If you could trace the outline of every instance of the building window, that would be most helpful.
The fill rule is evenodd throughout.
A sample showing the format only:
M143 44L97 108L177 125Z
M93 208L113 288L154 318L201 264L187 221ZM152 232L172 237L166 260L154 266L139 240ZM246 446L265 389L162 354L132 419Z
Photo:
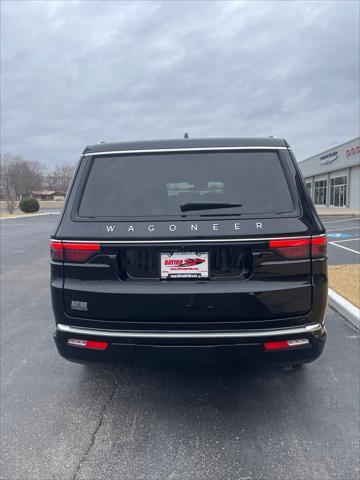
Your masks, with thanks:
M311 182L306 182L306 186L309 194L311 198L312 196L312 182L310 181Z
M318 180L320 181L315 181L315 188L314 203L317 205L326 205L327 193L327 180Z
M347 198L347 176L341 176L339 177L331 178L330 183L330 205L336 207L342 207L346 206Z

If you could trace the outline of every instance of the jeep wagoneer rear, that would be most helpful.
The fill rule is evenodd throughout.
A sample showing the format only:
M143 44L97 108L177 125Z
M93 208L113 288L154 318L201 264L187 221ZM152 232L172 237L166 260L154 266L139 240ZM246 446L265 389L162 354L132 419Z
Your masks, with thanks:
M257 139L213 139L104 144L87 147L82 154L58 225L51 239L51 291L56 324L55 339L59 352L67 359L81 362L92 361L131 362L139 359L146 361L160 351L165 362L174 355L188 361L195 357L210 356L253 363L258 361L276 364L299 364L312 361L321 354L325 340L324 316L327 300L327 267L325 230L312 204L291 150L286 141L272 138Z

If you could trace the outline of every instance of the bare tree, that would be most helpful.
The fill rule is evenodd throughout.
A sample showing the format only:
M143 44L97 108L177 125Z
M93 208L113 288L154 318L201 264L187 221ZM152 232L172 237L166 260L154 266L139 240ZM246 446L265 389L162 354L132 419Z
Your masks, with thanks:
M47 177L47 187L49 190L53 190L61 192L66 192L68 188L74 172L75 166L66 164L58 164L54 169Z
M36 189L42 188L43 184L43 177L44 167L40 162L26 160L19 156L14 156L10 154L4 154L1 158L1 193L7 202L7 208L11 213L15 210L16 201L19 200L24 196L31 196L33 190Z
M17 201L16 200L16 195L12 180L12 155L6 154L1 157L1 168L0 183L1 197L5 198L8 212L13 213L15 209Z
M17 198L20 199L24 196L31 196L32 191L36 189L41 189L43 186L43 175L44 169L43 165L35 161L27 161L20 157L13 157L11 164L11 170L13 187L14 187Z

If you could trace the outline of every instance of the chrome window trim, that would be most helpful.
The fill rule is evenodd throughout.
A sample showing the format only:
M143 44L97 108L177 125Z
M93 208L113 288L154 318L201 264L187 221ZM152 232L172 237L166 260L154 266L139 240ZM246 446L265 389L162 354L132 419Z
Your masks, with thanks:
M317 323L300 327L288 328L272 330L260 330L256 331L252 330L244 331L229 331L183 332L179 331L175 332L163 331L130 331L108 330L83 328L61 324L57 324L57 330L65 333L95 336L103 336L117 338L145 338L174 339L178 338L183 339L201 338L205 339L210 338L246 338L267 337L309 333L323 329L322 325Z
M88 157L86 156L109 155L120 154L124 155L128 154L159 153L188 152L205 151L227 151L250 150L288 150L288 147L282 146L242 146L244 147L236 146L221 146L219 147L194 147L172 148L140 149L124 150L104 151L85 153L81 156Z
M305 236L297 235L299 236L283 237L285 236L277 237L270 237L262 238L258 237L252 238L216 238L194 239L186 239L150 240L89 240L85 239L81 240L75 240L67 239L69 240L50 238L50 241L61 241L64 243L88 243L111 244L149 244L186 243L215 243L238 242L259 242L264 241L277 240L306 239L311 238L311 236ZM322 237L327 235L325 234L318 235L314 235L313 237Z

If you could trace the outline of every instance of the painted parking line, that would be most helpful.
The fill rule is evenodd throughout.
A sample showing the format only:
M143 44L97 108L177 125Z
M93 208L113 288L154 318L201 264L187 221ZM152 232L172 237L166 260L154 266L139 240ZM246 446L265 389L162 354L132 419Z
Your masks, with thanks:
M333 233L329 232L331 233L327 233L327 237L330 238L340 239L343 238L352 238L353 236L354 235L343 233Z
M350 218L338 220L334 220L325 222L322 223L326 224L333 223L346 222L350 222L356 220L360 220L360 217L355 217L357 218Z
M360 225L358 226L352 227L348 227L337 229L331 229L329 233L334 232L340 231L341 232L345 230L358 230L360 229Z
M18 215L12 216L8 216L0 217L0 220L10 220L28 218L41 216L52 215L57 215L61 213L60 211L55 211L57 212L46 212L30 214Z
M350 238L341 240L337 240L330 243L337 243L335 244L339 243L348 242L350 241L351 242L355 241L360 240L360 237L355 237L357 238Z
M329 242L329 245L332 245L337 247L340 248L344 249L357 254L360 255L360 252L349 248L342 245L338 245L337 243L333 242Z

